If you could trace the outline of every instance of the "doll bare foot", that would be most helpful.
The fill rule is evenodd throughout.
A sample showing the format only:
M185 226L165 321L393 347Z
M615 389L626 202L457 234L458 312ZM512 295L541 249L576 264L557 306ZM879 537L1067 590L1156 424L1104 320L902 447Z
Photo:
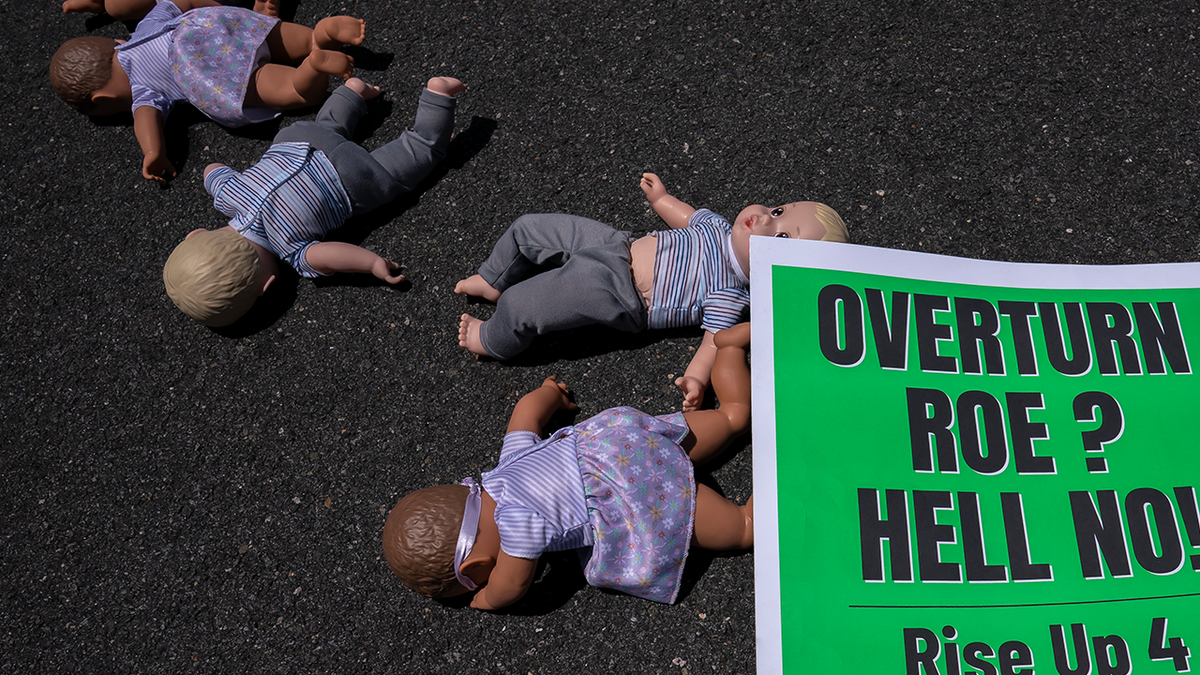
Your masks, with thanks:
M353 75L354 67L354 62L353 58L341 52L322 49L314 49L304 61L319 73L345 78L349 78Z
M493 303L497 302L501 295L501 292L497 290L483 279L478 273L458 282L453 290L457 294L467 294L472 296L481 297Z
M345 86L359 95L364 101L368 101L380 95L381 91L380 87L368 83L356 77L351 77L345 82Z
M466 85L459 80L451 77L438 76L430 79L427 84L427 89L433 93L449 97L453 97L465 89Z
M480 328L483 321L466 314L461 315L459 330L459 345L476 355L485 356L490 356L483 347L480 338Z
M336 48L342 45L361 45L365 38L365 23L360 19L348 16L326 17L318 22L313 30L312 37L313 49L327 49Z
M279 0L255 0L254 4L253 11L259 14L270 17L278 18L279 14Z
M62 4L63 13L80 12L101 13L105 11L104 3L100 0L68 0Z

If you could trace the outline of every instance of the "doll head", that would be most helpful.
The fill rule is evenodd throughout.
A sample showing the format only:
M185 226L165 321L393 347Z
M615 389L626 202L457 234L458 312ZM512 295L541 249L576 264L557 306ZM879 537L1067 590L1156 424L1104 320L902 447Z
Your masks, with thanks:
M434 598L443 597L462 586L457 582L454 566L456 548L470 490L466 485L442 485L421 489L402 498L392 510L385 524L383 536L383 548L390 569L403 584L423 596Z
M49 74L52 86L60 98L74 109L86 114L92 114L95 108L93 93L105 87L111 78L114 50L118 43L113 39L96 36L88 36L68 40L53 55L49 69Z
M168 295L177 307L189 316L214 328L229 325L246 313L264 289L262 265L259 254L247 239L231 229L224 228L216 231L202 230L194 231L174 249L163 268L163 280Z
M740 212L733 224L731 244L735 255L743 271L749 270L749 237L762 236L842 242L849 242L848 230L843 220L833 209L824 204L816 202L798 202L775 207L756 205L748 206Z

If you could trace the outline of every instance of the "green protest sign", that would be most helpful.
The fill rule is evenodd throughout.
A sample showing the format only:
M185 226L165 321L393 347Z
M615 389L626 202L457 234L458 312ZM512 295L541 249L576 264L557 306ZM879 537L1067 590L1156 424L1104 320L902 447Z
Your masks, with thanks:
M754 239L752 270L756 563L760 671L793 673L1106 674L1191 672L1200 654L1200 440L1200 385L1195 376L1200 335L1200 264L1102 267L1009 264L829 243Z

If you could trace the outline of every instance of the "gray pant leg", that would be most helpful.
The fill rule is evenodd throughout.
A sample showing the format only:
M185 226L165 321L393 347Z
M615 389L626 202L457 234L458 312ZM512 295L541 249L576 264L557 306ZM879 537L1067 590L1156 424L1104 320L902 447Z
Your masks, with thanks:
M296 123L280 132L274 142L297 141L307 142L324 153L333 165L351 202L354 215L361 215L395 199L401 193L412 190L444 156L453 128L454 99L424 91L420 99L414 131L405 131L399 138L371 153L349 139L358 121L366 111L366 104L359 95L343 86L334 92L322 107L316 121Z
M599 324L630 332L644 330L646 326L646 307L632 280L629 249L630 235L593 220L561 214L536 214L520 217L497 243L492 255L480 268L480 275L502 293L495 314L480 326L480 340L488 354L499 359L512 358L528 347L534 336L554 331ZM531 276L534 268L548 265L556 268Z
M328 155L342 145L347 144L355 145L351 139L358 122L367 111L366 102L357 94L345 86L341 86L330 95L320 109L315 121L299 121L281 130L274 139L273 143L292 142L306 142Z

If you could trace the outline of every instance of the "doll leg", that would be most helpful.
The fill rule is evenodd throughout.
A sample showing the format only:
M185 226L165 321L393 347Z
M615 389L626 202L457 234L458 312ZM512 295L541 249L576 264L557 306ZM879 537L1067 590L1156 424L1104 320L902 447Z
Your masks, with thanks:
M620 273L629 276L629 236L603 223L586 218L564 214L526 214L515 221L494 245L492 254L479 268L479 273L489 285L503 293L511 286L528 278L540 267L561 267L575 257L588 256L604 259L607 264L622 268Z
M688 412L684 416L691 431L681 444L696 465L702 464L718 454L731 441L749 430L751 409L750 396L751 388L750 373L746 358L750 340L750 323L744 323L716 333L717 354L712 373L712 386L720 404L719 409Z
M412 191L433 169L444 157L453 132L456 100L453 96L435 93L428 88L421 93L413 126L394 140L371 152L371 156L392 177L392 183L386 191L385 199L389 201L400 193ZM428 82L431 87L448 80L455 85L445 91L462 91L461 81L451 78L433 78Z
M609 268L585 256L576 256L560 268L548 270L510 287L500 296L494 315L478 325L479 342L486 354L498 359L512 358L526 349L537 335L591 325L602 325L629 332L641 331L645 326L645 310L638 296L631 293L623 297L619 292L622 281L632 288L627 270L624 281Z
M325 18L318 22L312 32L311 39L313 48L330 49L346 45L361 45L365 38L365 24L363 20L348 16L336 16Z
M323 19L312 29L302 25L288 22L280 22L271 30L267 37L267 44L270 50L272 62L293 65L302 61L313 51L319 49L335 49L345 44L360 45L365 39L365 25L362 20L347 16L337 16Z
M693 531L693 542L699 547L710 550L739 550L751 548L754 542L753 515L753 495L744 506L737 506L705 485L697 484L695 517Z
M264 64L252 73L244 100L247 105L259 106L277 110L286 110L311 106L323 101L328 85L328 76L333 75L349 78L353 72L353 60L348 56L339 52L324 50L314 50L297 68L271 63Z
M339 87L323 104L314 122L299 122L276 136L276 142L303 140L324 152L337 171L351 201L354 215L361 215L391 201L404 192L413 190L444 157L453 127L455 102L453 98L426 91L422 93L413 130L403 132L399 138L371 152L351 140L355 127L367 110L363 96L346 87Z

